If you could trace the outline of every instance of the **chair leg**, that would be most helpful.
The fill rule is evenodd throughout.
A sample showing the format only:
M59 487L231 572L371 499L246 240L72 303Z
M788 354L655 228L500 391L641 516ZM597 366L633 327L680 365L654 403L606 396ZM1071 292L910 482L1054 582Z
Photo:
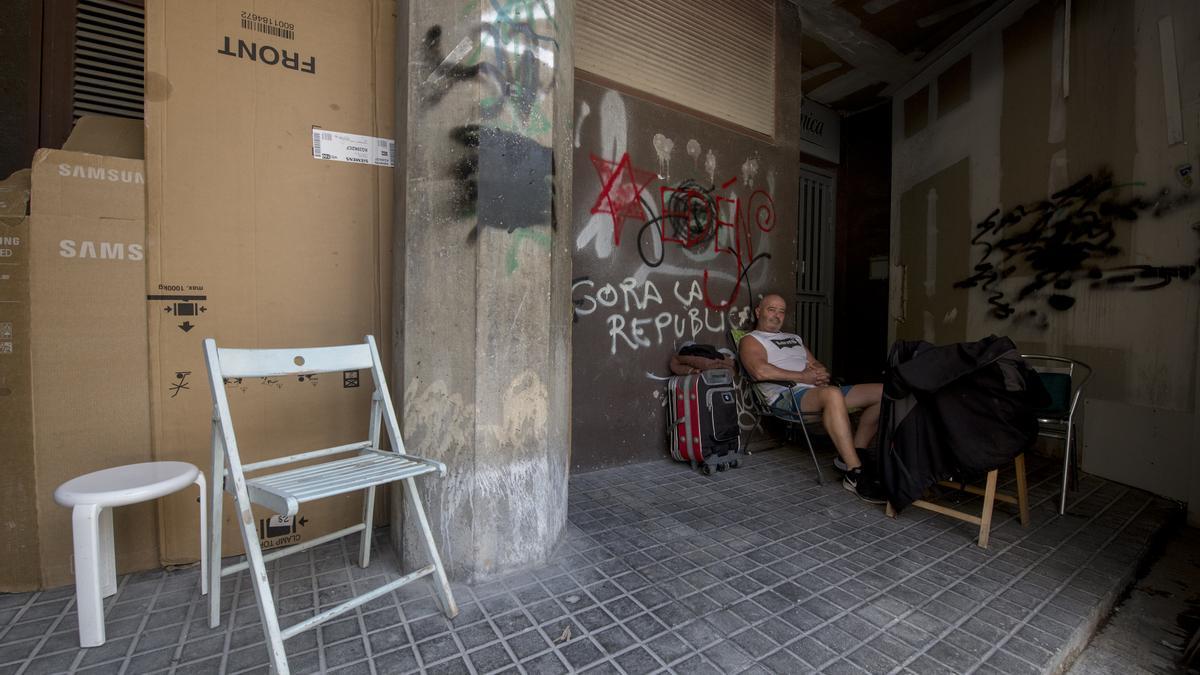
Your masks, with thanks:
M251 506L244 485L238 485L235 492L235 505L239 512L238 517L251 578L252 586L255 593L263 628L269 649L272 671L278 675L289 675L290 673L269 581L267 576Z
M435 590L441 602L441 606L447 618L454 618L459 611L448 582L442 562L434 541L430 527L414 479L410 477L405 480L404 490L411 513L417 517L418 522L429 558L435 568Z
M115 545L113 523L113 507L102 507L99 513L99 538L100 552L99 557L101 589L101 597L105 598L114 595L117 589L116 580Z
M74 507L72 517L76 595L80 646L85 648L103 645L106 641L102 597L102 575L100 567L103 548L100 523L102 508L96 505L79 505Z
M751 429L745 447L745 454L750 456L751 452L751 446L756 432L761 426L761 422L756 418L755 425Z
M213 463L208 507L209 511L207 540L208 552L208 563L209 627L214 628L219 625L221 601L222 537L224 487L224 462L222 454L215 454Z
M816 469L818 484L823 485L823 475L821 469L820 463L815 453L815 450L805 424L802 421L798 423L804 436L805 441Z
M361 534L360 547L360 566L365 569L369 564L371 545L375 496L375 486L366 489L364 500L364 514L363 518L364 528Z
M194 484L198 487L199 497L199 510L201 570L200 574L202 595L207 595L209 586L208 571L207 531L206 494L207 487L203 471L198 471Z
M1077 428L1072 435L1070 451L1071 453L1071 461L1068 485L1070 491L1077 491L1079 488L1079 480L1081 467L1079 451L1079 444Z
M982 548L987 548L989 537L998 477L998 470L994 469L988 472L987 477L982 511L980 521L980 527L978 545Z
M1027 527L1030 521L1029 515L1027 482L1024 453L1017 455L1014 461L1017 489L1017 495L1020 524Z
M1068 480L1070 473L1070 469L1071 449L1073 433L1073 423L1068 423L1064 448L1063 472L1061 483L1061 491L1059 513L1061 515L1065 515L1068 486Z

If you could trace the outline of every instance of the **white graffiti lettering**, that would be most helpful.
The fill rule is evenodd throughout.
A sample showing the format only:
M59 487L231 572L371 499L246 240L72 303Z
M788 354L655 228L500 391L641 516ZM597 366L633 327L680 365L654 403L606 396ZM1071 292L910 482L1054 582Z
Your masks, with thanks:
M634 277L627 277L616 284L606 283L598 288L591 279L577 279L572 287L576 318L594 314L600 308L611 308L617 311L605 317L612 354L617 354L624 347L633 350L663 345L677 346L681 340L706 340L712 342L722 342L727 323L726 313L705 307L699 282L674 282L672 292L673 299L681 306L675 311L666 310L644 315L640 313L666 303L653 281L641 281ZM732 308L733 315L744 317L749 310Z

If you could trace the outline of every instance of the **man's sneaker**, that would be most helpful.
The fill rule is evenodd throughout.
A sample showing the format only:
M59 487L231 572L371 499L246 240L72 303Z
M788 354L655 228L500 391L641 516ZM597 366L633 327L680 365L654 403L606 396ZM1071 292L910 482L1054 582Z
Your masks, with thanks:
M864 474L861 467L857 467L847 471L843 479L843 487L854 494L860 499L868 503L877 504L883 504L887 502L881 487Z

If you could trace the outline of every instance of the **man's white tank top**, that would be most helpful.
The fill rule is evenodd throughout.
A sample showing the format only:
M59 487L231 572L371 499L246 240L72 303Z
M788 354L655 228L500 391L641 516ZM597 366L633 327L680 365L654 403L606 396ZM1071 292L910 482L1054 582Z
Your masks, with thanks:
M782 332L774 333L757 330L748 333L762 344L767 353L767 362L771 365L782 369L794 371L804 371L807 367L808 355L802 340L798 335ZM757 385L767 401L771 402L788 388L781 385L766 383L761 383ZM803 384L797 384L796 388L809 388L813 385Z

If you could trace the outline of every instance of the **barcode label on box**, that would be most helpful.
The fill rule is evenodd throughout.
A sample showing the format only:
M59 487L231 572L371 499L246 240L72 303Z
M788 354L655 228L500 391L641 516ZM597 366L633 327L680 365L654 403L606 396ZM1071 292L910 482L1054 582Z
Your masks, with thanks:
M259 32L270 35L287 39L294 39L294 31L290 29L253 21L246 19L241 19L242 28Z
M391 139L325 130L313 127L312 132L313 159L318 159L390 167L394 166L395 141Z

